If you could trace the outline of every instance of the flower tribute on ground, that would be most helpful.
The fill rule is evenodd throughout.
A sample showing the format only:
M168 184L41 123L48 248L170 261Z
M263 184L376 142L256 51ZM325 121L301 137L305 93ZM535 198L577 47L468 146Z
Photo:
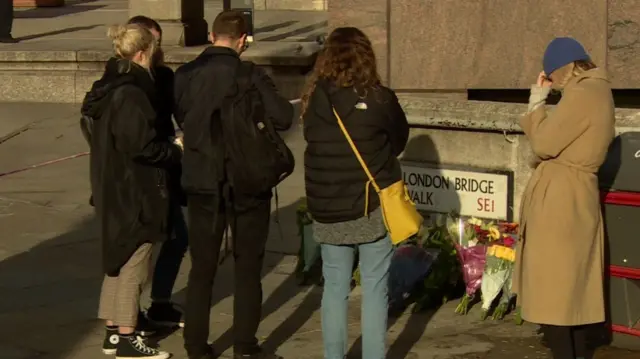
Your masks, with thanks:
M514 308L515 296L512 292L512 276L519 239L518 232L518 223L487 221L476 218L464 218L454 213L447 215L434 215L434 221L413 238L397 246L392 260L389 279L390 293L390 308L403 310L409 300L414 304L413 311L438 307L452 298L462 297L455 311L464 316L475 302L481 301L481 318L503 319ZM299 271L304 273L315 261L319 260L319 246L310 239L312 219L303 203L298 209L297 214L301 246L299 257ZM356 267L353 277L354 283L359 285L359 271ZM522 320L516 310L516 323L521 324Z

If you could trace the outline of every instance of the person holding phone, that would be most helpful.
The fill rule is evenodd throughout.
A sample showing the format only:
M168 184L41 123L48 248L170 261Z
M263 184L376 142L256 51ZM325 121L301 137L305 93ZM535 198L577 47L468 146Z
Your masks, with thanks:
M519 123L531 145L537 164L523 195L520 216L521 240L514 275L514 284L523 319L540 325L555 359L579 358L588 359L593 355L586 340L590 325L605 322L604 291L604 233L597 174L615 134L614 104L609 80L604 69L597 67L580 43L573 38L555 38L547 47L543 61L544 71L539 74L536 83L532 85L528 111ZM552 89L560 91L563 96L553 112L548 111L544 101Z

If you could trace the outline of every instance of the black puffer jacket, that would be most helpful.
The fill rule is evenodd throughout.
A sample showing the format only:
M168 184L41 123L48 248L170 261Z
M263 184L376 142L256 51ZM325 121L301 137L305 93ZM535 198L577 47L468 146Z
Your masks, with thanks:
M168 214L168 194L166 178L166 168L180 162L181 150L169 141L167 136L160 136L157 131L157 119L153 104L156 98L155 84L146 70L128 60L112 59L107 63L104 76L92 86L83 103L82 113L94 119L91 141L90 172L92 193L100 228L103 247L103 260L104 270L107 275L116 276L121 268L141 244L167 239L166 231Z
M308 209L315 220L324 223L334 223L358 219L365 215L365 187L368 179L342 132L332 111L332 104L336 109L379 186L384 188L401 179L401 169L397 156L403 151L407 141L409 129L406 117L393 91L381 86L375 90L368 91L366 98L362 98L351 88L336 88L323 81L318 81L316 88L310 99L309 105L303 119L304 125L304 136L307 142L305 154L305 179ZM379 207L379 199L374 189L370 187L368 213Z

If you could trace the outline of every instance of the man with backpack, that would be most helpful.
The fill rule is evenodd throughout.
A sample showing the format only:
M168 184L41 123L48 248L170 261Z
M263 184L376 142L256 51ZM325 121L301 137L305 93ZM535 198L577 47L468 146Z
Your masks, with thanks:
M235 11L224 11L217 16L213 24L210 39L213 45L206 49L194 60L182 66L176 73L175 81L176 119L184 132L184 148L182 184L188 196L189 242L192 264L187 290L187 301L185 311L185 347L190 359L208 359L216 357L208 343L212 287L219 260L220 249L226 228L231 227L235 268L234 310L233 317L235 358L276 359L281 357L261 351L256 335L261 318L262 294L261 273L269 227L272 189L293 171L294 163L292 154L276 131L287 130L292 125L293 111L291 104L278 93L272 81L263 70L240 60L239 56L247 46L247 25L243 15Z

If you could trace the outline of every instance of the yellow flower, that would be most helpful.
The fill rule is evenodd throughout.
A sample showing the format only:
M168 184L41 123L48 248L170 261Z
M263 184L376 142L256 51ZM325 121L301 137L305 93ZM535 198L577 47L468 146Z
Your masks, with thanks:
M515 262L515 260L516 254L514 249L498 245L493 245L488 248L487 253L488 256L493 256L507 261L514 262Z
M499 231L497 227L494 226L489 228L489 236L494 240L496 240L500 238L501 237L501 233Z

